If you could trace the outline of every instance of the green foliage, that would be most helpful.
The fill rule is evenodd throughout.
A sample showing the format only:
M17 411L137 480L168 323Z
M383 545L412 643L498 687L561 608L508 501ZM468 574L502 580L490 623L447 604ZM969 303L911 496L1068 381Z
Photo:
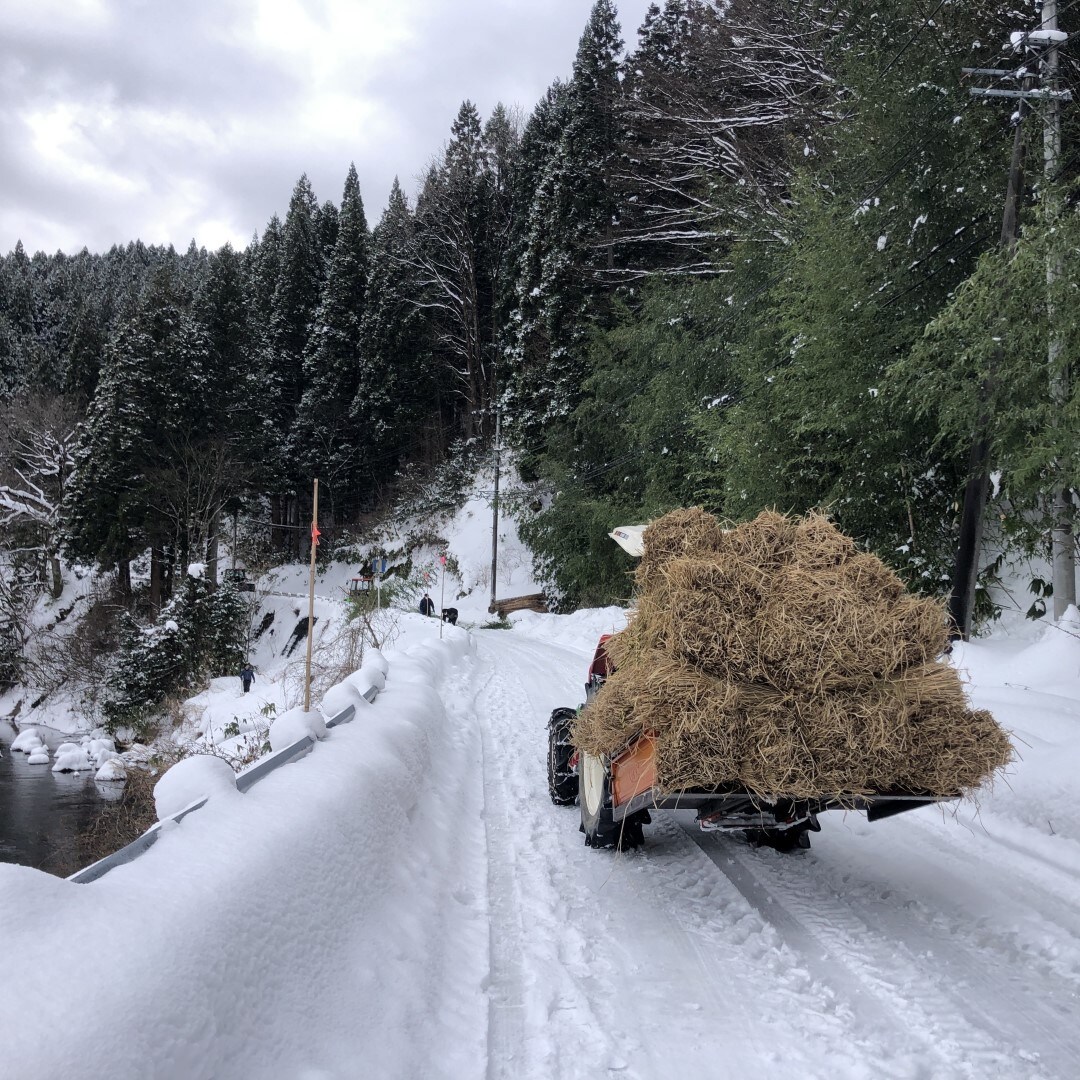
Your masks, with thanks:
M1051 379L1064 377L1080 343L1080 311L1076 299L1080 285L1076 256L1080 249L1080 227L1072 214L1051 231L1036 223L1026 229L1013 257L1004 252L988 253L926 330L908 358L894 369L896 382L935 430L938 452L958 457L967 453L978 426L989 437L991 467L1000 475L995 499L1012 540L1033 548L1045 538L1045 511L1050 493L1057 484L1080 485L1080 449L1075 436L1080 427L1080 397L1074 383L1055 401L1050 391ZM1051 329L1047 303L1032 303L1032 298L1046 295L1047 246L1052 242L1062 257L1062 272L1047 300L1053 308L1053 328L1062 348L1055 368L1047 360Z
M121 632L121 646L113 665L104 707L107 728L114 733L121 726L133 727L141 739L154 732L155 718L167 698L197 686L204 679L237 673L243 662L247 612L241 596L227 583L211 593L204 578L188 575L174 599L167 604L151 626L141 626L131 615L125 616Z
M618 504L582 495L575 490L561 491L551 507L519 525L519 533L534 552L537 570L553 595L556 610L565 611L581 606L600 606L627 600L632 592L630 577L633 567L632 561L606 534L635 515L628 506L624 513Z
M550 428L539 472L555 493L549 507L522 523L523 535L537 556L537 570L551 585L561 607L622 602L630 596L629 560L606 534L617 525L642 521L694 500L701 472L694 415L708 407L727 381L728 359L721 335L726 315L721 284L714 282L688 285L659 285L649 289L636 310L620 304L613 329L593 333L588 353L589 375L582 385L582 400L566 423Z

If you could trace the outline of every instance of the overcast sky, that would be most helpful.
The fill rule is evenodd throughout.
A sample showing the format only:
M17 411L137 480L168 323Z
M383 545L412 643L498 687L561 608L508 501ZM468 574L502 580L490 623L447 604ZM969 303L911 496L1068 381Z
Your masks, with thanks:
M410 197L427 162L443 143L462 99L473 99L485 119L498 101L529 111L554 77L567 75L593 0L0 0L0 252L9 252L20 238L28 251L98 251L133 239L185 248L192 239L211 250L228 241L242 248L276 211L284 217L295 181L306 171L320 201L339 201L350 160L357 166L370 224L375 225L396 173ZM650 0L620 0L624 39L631 43Z

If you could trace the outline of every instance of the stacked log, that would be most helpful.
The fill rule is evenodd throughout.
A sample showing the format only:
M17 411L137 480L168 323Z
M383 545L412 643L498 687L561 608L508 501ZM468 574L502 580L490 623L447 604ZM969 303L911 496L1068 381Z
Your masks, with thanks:
M497 614L499 618L505 618L510 611L528 610L545 614L548 610L545 594L543 592L504 599L496 599L489 604L488 613Z

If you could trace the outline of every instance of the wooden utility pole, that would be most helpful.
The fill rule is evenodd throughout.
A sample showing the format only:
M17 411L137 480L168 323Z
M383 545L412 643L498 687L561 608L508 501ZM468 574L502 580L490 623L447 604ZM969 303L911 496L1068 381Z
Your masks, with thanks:
M496 594L497 561L498 551L499 497L500 469L500 429L501 411L496 401L494 455L494 481L492 511L492 547L490 593L490 599L492 608L495 604Z
M1047 279L1049 338L1047 358L1051 406L1059 417L1068 398L1069 378L1062 335L1055 325L1054 286L1064 269L1060 243L1055 239L1056 225L1061 213L1061 201L1058 191L1058 171L1061 152L1061 109L1063 97L1059 89L1059 46L1067 37L1057 29L1057 0L1043 0L1041 31L1044 49L1041 55L1042 86L1046 92L1044 128L1044 210L1050 245L1047 257ZM1055 620L1061 618L1069 606L1076 604L1076 585L1073 492L1062 480L1059 463L1055 462L1051 514L1053 606Z
M318 512L318 481L316 478L313 489L313 512L311 529L309 588L309 604L304 691L304 712L311 712L311 668L314 616L315 578L317 543L320 534L317 526Z

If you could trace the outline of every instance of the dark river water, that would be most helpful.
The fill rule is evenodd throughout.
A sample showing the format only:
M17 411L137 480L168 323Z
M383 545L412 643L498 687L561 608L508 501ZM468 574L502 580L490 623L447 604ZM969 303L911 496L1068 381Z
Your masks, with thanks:
M28 755L10 750L10 744L17 734L10 724L0 720L0 862L18 863L66 876L81 867L75 837L92 822L108 800L119 797L122 785L94 783L94 772L54 774L50 765L27 765ZM37 728L51 750L70 737Z

